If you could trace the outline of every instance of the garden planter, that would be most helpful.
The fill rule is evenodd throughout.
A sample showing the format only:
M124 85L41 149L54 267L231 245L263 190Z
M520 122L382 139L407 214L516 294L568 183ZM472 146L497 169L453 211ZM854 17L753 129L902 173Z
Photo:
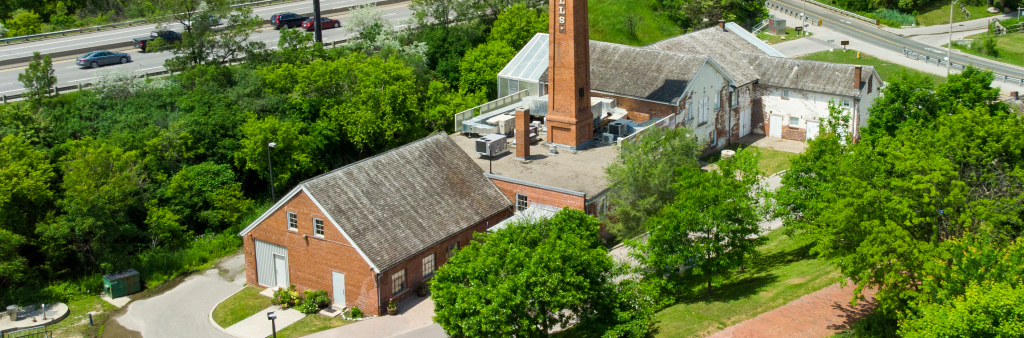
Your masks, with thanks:
M387 311L388 311L388 315L393 315L391 316L397 315L397 308L388 308Z
M417 296L422 297L426 297L427 293L427 287L423 286L421 286L417 288L416 291Z

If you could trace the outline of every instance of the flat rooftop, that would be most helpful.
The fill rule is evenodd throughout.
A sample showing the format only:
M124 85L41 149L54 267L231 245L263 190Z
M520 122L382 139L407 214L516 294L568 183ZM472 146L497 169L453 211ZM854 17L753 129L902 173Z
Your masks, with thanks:
M492 174L520 181L585 193L588 198L595 196L605 190L609 184L605 176L604 168L618 158L618 145L596 144L582 151L573 152L563 149L558 150L558 155L548 155L549 147L544 141L537 142L531 146L529 161L515 160L515 147L511 146L512 139L508 140L509 144L509 151L494 157L489 167L488 157L475 153L475 137L456 133L449 136L464 151L487 173L489 169ZM542 140L546 137L542 131L538 137Z

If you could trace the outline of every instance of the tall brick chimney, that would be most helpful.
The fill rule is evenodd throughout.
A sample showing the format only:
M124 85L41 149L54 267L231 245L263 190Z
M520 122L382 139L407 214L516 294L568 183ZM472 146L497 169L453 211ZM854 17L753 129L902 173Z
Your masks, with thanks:
M853 88L859 90L861 85L862 66L855 66L854 73L854 81Z
M725 20L720 19L719 21L718 19L718 25L720 29L724 32L725 30Z
M563 145L575 148L592 139L593 135L593 115L590 105L590 74L589 41L587 0L552 0L549 21L549 112L547 116L547 142Z
M516 158L522 160L527 160L530 155L530 110L526 108L518 108L515 112L515 126Z

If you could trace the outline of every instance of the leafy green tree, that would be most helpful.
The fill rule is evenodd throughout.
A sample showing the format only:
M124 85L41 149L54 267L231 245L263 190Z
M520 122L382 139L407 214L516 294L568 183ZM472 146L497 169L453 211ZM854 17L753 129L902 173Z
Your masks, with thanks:
M65 195L56 203L63 213L38 224L36 231L40 238L44 250L56 263L69 254L75 254L79 260L94 266L108 258L110 254L127 250L125 243L139 233L135 225L141 212L140 198L147 188L147 180L138 151L127 151L99 140L87 138L64 145L70 150L60 159L60 169L64 173L61 185Z
M27 259L19 255L18 249L27 242L24 237L9 231L0 227L0 286L9 287L23 279L25 273L28 269Z
M459 64L464 54L475 46L483 41L485 37L483 24L462 24L450 26L434 26L421 29L416 39L425 43L427 47L426 57L428 66L432 68L436 77L450 84L458 85L460 77L460 71Z
M187 225L189 230L199 233L219 231L235 222L241 214L249 208L251 201L242 196L241 184L235 181L235 175L228 165L205 162L200 164L186 167L173 176L164 190L163 196L167 201L169 209L180 218L173 221ZM171 220L167 217L161 215L160 222L166 223Z
M538 33L547 32L548 28L548 19L547 14L537 9L528 8L522 3L517 3L499 14L490 33L489 41L500 41L516 50L521 49L531 39Z
M7 30L7 35L12 37L19 36L43 33L41 31L43 24L42 18L32 10L19 9L10 14L10 19L6 19L5 26Z
M159 247L175 247L180 245L184 240L188 231L187 227L180 222L181 218L172 208L159 207L156 200L151 200L147 205L147 216L145 222L149 236L149 245L150 249L155 249Z
M903 124L907 121L917 121L930 122L937 118L938 109L934 91L934 81L922 73L916 72L909 72L905 69L900 69L881 90L881 94L869 108L868 127L862 130L863 139L870 141L883 135L894 136Z
M952 300L946 304L928 304L919 309L919 314L913 315L908 319L901 321L900 336L908 338L970 337L1024 337L1024 314L1020 310L1024 305L1024 287L988 281L983 283L971 282L968 286L965 294Z
M21 134L4 136L0 141L0 183L0 217L0 229L5 229L23 236L31 234L31 225L35 224L46 211L54 196L50 186L55 177L53 168L44 152L34 148Z
M50 140L50 125L43 116L26 105L18 104L6 104L0 106L0 139L9 135L19 135L31 144L37 145L41 145Z
M768 11L764 2L748 0L711 1L707 0L658 0L662 8L683 28L699 29L714 24L720 19L729 22L735 22L745 27L751 27L767 17ZM709 20L706 24L703 19Z
M460 81L459 88L468 92L484 92L489 99L497 99L497 75L516 54L516 50L501 41L491 41L474 48L467 52L460 62Z
M948 77L946 82L937 86L935 92L940 114L955 114L959 106L970 110L984 105L992 113L999 113L1008 112L1007 107L999 99L999 88L992 88L991 85L995 78L994 72L987 70L982 70L969 65L962 73L952 74Z
M248 54L253 53L265 48L265 43L249 41L252 34L257 33L262 24L262 19L252 13L251 8L235 8L229 13L225 7L215 10L211 10L200 15L194 13L190 16L186 16L185 12L174 16L187 28L182 34L182 40L168 47L176 55L165 61L165 68L180 71L207 64L220 65L233 60L245 58ZM218 20L225 20L224 28L215 29ZM191 3L195 0L177 0L181 2ZM219 1L217 6L225 6L224 1ZM189 25L185 25L186 20L190 20Z
M662 128L653 128L644 131L640 136L623 144L619 151L618 159L604 170L610 187L608 194L609 204L614 207L609 211L611 223L607 229L620 238L628 238L638 235L645 230L647 219L661 211L663 207L675 201L676 191L673 186L679 173L676 168L685 167L698 168L697 157L703 149L689 129L681 128L672 129Z
M566 327L577 319L584 325L607 309L606 301L614 297L609 281L614 264L600 243L597 220L577 210L565 209L550 218L511 224L508 228L491 233L483 233L440 268L431 282L431 289L436 306L434 320L452 337L547 337L549 331L559 325Z
M77 25L79 21L72 15L68 14L68 10L67 7L63 1L58 1L55 6L54 13L49 16L49 23L58 30L69 29Z
M244 136L240 143L240 149L235 155L235 165L246 170L253 170L265 181L270 182L268 163L268 154L273 160L273 181L276 189L280 191L319 170L325 169L315 156L323 145L307 134L306 123L282 121L276 117L272 116L261 119L250 113L241 128ZM276 147L268 153L268 143L276 143Z
M764 242L758 223L764 219L763 190L759 183L761 173L757 166L758 153L741 149L732 159L724 159L718 162L719 170L707 172L695 166L680 166L673 187L676 191L675 200L647 222L648 235L646 242L628 241L630 245L639 248L637 255L656 277L681 273L687 266L691 274L704 277L707 281L707 292L710 297L712 284L715 278L743 265L747 256L755 252L758 245Z
M51 89L57 82L51 60L49 55L41 56L39 52L33 52L32 60L30 62L24 73L18 75L18 80L23 83L26 90L25 97L37 106L41 105L43 99L51 96Z
M423 106L424 114L424 120L423 124L427 130L435 131L442 130L453 132L454 126L454 113L459 112L486 103L487 101L484 93L480 92L472 94L450 88L448 84L444 82L435 80L430 82Z

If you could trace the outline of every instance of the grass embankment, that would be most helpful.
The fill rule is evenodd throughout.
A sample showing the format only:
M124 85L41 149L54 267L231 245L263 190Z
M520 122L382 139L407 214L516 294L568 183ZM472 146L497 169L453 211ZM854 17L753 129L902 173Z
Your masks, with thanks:
M821 61L836 63L872 66L878 71L883 81L887 81L889 77L894 75L901 69L905 69L909 72L914 72L922 74L931 78L937 83L942 83L946 81L945 77L908 68L904 66L882 60L867 54L861 53L859 58L857 58L857 51L851 50L844 52L841 50L823 51L798 57L798 59Z
M654 0L588 0L590 31L590 38L594 40L636 46L643 46L685 33L666 13L655 11L653 6ZM630 23L631 18L633 22L632 29Z
M252 286L246 286L245 288L217 305L212 314L214 321L224 329L247 318L271 306L271 298L259 295L260 289Z
M354 322L343 320L341 316L333 317L329 317L317 314L307 316L277 332L277 338L285 338L302 337L314 333L350 324Z
M809 253L813 242L806 238L785 236L781 229L767 234L768 242L759 248L759 256L754 258L743 272L736 272L720 285L713 287L711 298L703 297L703 279L694 278L690 280L694 294L700 295L660 311L657 315L657 337L688 337L703 336L726 328L793 301L804 295L820 290L841 280L839 272L825 261Z
M67 304L69 308L69 316L60 322L49 327L53 332L55 337L73 337L77 336L86 337L95 337L99 336L104 323L109 319L113 311L118 309L97 296L84 298L69 302ZM94 326L89 326L89 312L93 313L93 320Z
M740 148L756 150L760 152L760 157L758 163L760 168L767 175L771 175L790 168L790 159L800 154L753 146L748 146L737 144L731 144L725 149L735 150L739 150ZM710 164L717 163L720 159L720 152L716 152L701 158L700 160Z
M1001 62L1017 65L1024 65L1024 33L1013 33L1007 35L995 37L997 56L986 55L973 50L965 46L954 44L953 48L969 54ZM980 38L984 37L987 33L983 33L966 37L965 39L972 39L976 42L980 41Z
M915 17L919 25L923 26L927 26L943 24L949 24L950 12L950 4L947 2L934 2L918 10L919 14ZM971 15L969 19L964 16L960 11L958 3L953 11L953 22L960 22L978 19L998 15L986 12L989 6L982 5L976 6L967 5L966 8Z
M786 35L777 35L766 32L762 32L757 35L758 38L765 41L770 45L793 40L812 35L810 32L804 32L804 34L797 35L796 29L790 27L786 27Z

